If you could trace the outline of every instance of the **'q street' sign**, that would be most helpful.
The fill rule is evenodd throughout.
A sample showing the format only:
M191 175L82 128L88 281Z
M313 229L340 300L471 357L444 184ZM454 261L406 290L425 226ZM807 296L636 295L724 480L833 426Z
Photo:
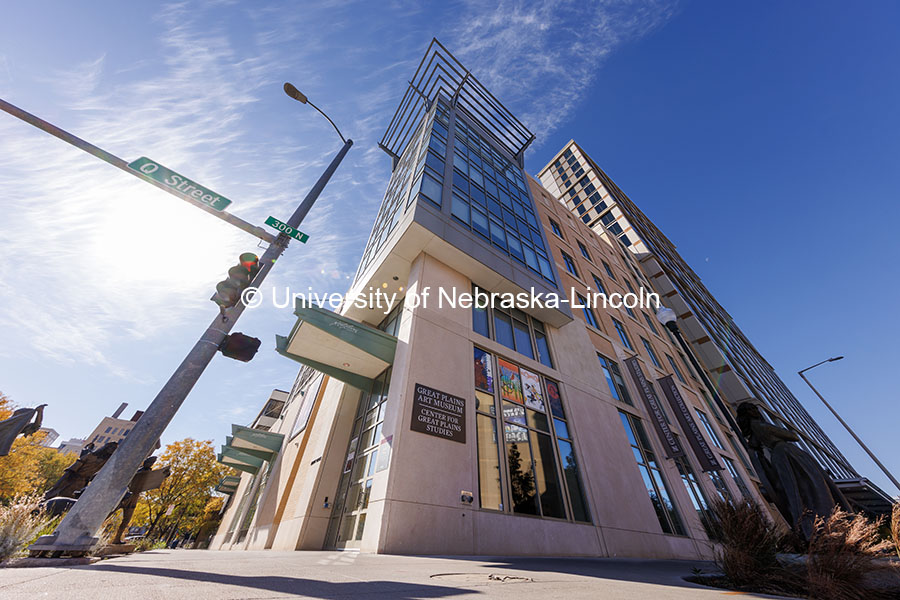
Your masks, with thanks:
M128 164L129 168L167 186L180 195L187 199L207 205L216 210L223 211L232 201L221 196L201 185L157 163L146 157L142 157Z

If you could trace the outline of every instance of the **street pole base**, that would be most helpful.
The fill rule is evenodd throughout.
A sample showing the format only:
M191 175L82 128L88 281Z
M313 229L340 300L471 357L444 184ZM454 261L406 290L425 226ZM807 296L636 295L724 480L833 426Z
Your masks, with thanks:
M28 549L31 557L39 557L60 558L64 556L84 556L90 552L99 542L99 538L95 537L83 536L76 539L75 543L69 544L63 544L57 543L57 536L53 534L39 537Z

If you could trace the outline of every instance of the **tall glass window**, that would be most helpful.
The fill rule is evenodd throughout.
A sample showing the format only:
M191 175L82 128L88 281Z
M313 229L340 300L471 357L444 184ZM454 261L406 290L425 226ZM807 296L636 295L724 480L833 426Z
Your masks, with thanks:
M586 298L580 294L577 294L578 301L582 308L583 313L585 317L587 324L595 328L599 329L600 327L595 315L592 309L588 306Z
M752 466L739 446L736 442L734 437L730 433L725 433L734 454L738 456L746 470L752 476L756 476Z
M573 258L564 251L560 251L567 271L576 277L578 276L576 265Z
M599 354L597 355L612 396L628 405L633 406L632 398L631 399L617 363Z
M621 322L614 318L612 318L616 330L624 346L628 349L634 351L634 349L627 334L627 332L624 326Z
M734 480L742 495L749 500L753 498L746 483L739 473L732 459L725 457L721 457L725 463L726 467Z
M720 473L717 471L708 471L707 473L717 492L721 500L728 503L732 503L733 500L732 495Z
M403 151L399 161L393 172L358 269L357 276L363 273L374 259L398 223L402 214L420 197L439 206L441 202L447 145L448 104L437 102L433 111L424 116L416 132Z
M719 537L715 527L715 521L709 507L709 502L692 469L686 457L682 456L675 459L675 463L678 469L680 476L700 520L707 534L710 539L716 539Z
M642 311L642 314L648 326L655 335L660 335L657 329L653 319L646 313Z
M558 223L551 219L549 219L550 224L554 234L563 239L563 235L560 227Z
M710 437L715 446L720 449L724 449L722 444L711 423L706 413L698 409L695 409L699 418Z
M580 241L576 240L580 251L584 258L590 261L591 259L590 255L587 249L584 244Z
M361 393L351 438L347 452L347 458L339 484L328 534L328 545L336 547L349 547L358 546L362 538L365 526L370 494L377 469L382 425L386 408L391 372L390 367L375 379L371 388Z
M607 274L611 279L616 280L615 276L609 264L604 261L602 261L602 263Z
M480 334L490 338L523 355L536 360L549 367L553 367L546 330L543 323L520 310L514 308L504 309L486 302L479 306L479 294L487 294L476 286L472 286L476 301L473 305L473 329Z
M628 438L643 481L663 532L668 534L679 535L686 535L685 530L671 495L663 477L661 469L650 444L643 426L639 418L620 412L620 416Z
M670 355L666 354L667 361L668 361L674 373L681 383L686 383L686 382L682 374L673 358Z
M659 361L654 351L652 346L649 341L642 337L641 336L641 341L650 359L654 366L658 368L662 369L661 363Z
M477 440L478 446L479 497L482 508L522 514L590 522L574 448L573 436L565 412L557 383L476 347L474 353ZM504 433L502 443L497 439L500 431Z

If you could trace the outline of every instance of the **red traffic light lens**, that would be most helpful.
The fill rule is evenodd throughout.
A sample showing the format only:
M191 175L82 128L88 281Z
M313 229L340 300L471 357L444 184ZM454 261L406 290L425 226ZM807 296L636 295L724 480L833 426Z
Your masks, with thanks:
M239 258L239 263L248 269L259 264L259 260L258 256L252 253L242 253Z

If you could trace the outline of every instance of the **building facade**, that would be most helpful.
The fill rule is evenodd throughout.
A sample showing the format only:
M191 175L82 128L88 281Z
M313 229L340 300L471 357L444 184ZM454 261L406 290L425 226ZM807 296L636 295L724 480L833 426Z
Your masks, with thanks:
M721 397L732 407L746 400L759 400L771 421L797 431L801 438L800 443L837 482L847 496L861 508L878 512L890 506L890 498L874 484L861 477L787 387L677 251L676 247L573 139L564 146L538 174L541 184L563 203L574 216L598 234L606 233L615 238L637 258L649 280L664 297L663 302L677 312L680 327L696 355L707 370Z
M119 442L125 438L143 413L143 411L136 411L130 419L126 419L120 418L128 403L122 403L112 416L104 417L87 438L85 444L94 444L95 448L100 448L105 444L111 442Z
M298 302L294 329L276 341L279 353L304 365L277 412L264 410L250 426L234 425L219 458L242 473L222 485L231 498L211 549L357 549L374 552L421 554L505 554L711 558L713 549L709 507L716 499L761 498L747 458L688 361L647 305L599 303L598 295L635 298L659 292L641 260L608 231L596 231L574 216L554 193L524 172L522 154L534 136L437 42L433 41L380 145L391 156L393 172L345 306L334 313ZM508 294L562 298L562 302L505 303Z

